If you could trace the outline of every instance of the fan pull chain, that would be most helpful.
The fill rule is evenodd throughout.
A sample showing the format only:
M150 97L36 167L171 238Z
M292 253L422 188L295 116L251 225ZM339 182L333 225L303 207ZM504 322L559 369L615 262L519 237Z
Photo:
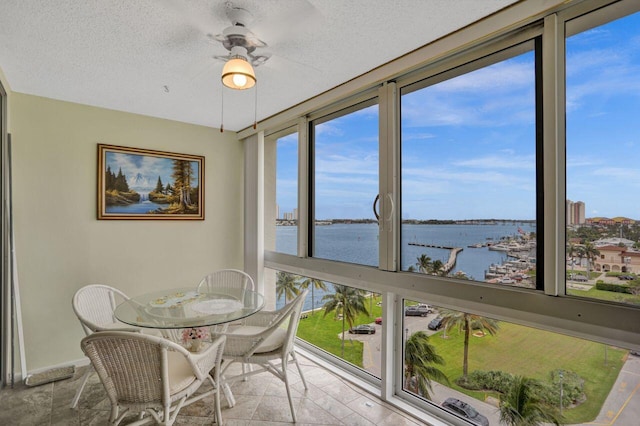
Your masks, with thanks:
M256 83L255 88L255 94L254 113L254 120L253 129L255 130L257 127L257 113L258 93L258 86Z
M221 133L224 131L223 124L224 104L224 85L221 84L221 122L220 131Z

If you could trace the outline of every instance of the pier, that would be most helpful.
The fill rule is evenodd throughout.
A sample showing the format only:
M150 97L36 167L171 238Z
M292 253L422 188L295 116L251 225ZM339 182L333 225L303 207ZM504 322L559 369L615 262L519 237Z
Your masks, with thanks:
M410 242L407 244L414 246L424 247L431 248L435 248L449 250L450 252L448 261L444 264L442 269L447 273L455 266L457 258L457 254L463 250L463 248L457 247L451 247L438 245L418 243L414 242Z

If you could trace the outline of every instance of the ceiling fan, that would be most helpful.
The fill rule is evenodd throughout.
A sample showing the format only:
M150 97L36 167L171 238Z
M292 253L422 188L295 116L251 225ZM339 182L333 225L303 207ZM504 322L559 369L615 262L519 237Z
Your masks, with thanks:
M258 38L248 27L253 20L252 14L246 9L235 7L231 4L227 2L226 9L226 14L232 25L223 30L222 33L215 35L208 34L209 38L221 43L230 53L226 55L217 55L213 57L225 62L239 56L243 58L253 66L258 66L263 64L271 57L271 53L267 52L257 52L256 49L260 49L268 47L267 43Z

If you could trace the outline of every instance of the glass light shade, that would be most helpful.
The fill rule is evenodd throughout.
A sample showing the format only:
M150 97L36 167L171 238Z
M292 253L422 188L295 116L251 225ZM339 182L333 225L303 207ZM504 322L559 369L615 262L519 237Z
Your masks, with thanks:
M237 89L239 90L248 89L254 86L256 82L255 74L253 68L249 62L242 58L233 58L226 62L222 72L222 81L224 85L232 89Z

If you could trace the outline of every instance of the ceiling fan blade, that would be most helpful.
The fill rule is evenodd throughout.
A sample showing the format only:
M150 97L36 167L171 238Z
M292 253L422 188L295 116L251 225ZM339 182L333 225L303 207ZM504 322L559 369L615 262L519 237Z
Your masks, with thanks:
M258 54L249 54L250 61L253 66L256 67L264 64L272 56L271 52L261 52Z
M307 0L296 0L291 2L284 11L280 11L274 15L258 19L251 25L251 30L254 34L258 34L262 39L267 40L271 46L279 42L296 36L296 33L313 32L314 28L322 23L324 18L321 12L312 4Z
M216 20L214 12L209 9L205 2L186 2L179 0L160 0L159 3L164 6L169 13L184 18L184 24L192 27L198 30L202 34L210 33L220 28L224 25L221 20Z
M229 60L230 58L230 56L228 55L214 55L213 58L217 60L225 62Z

